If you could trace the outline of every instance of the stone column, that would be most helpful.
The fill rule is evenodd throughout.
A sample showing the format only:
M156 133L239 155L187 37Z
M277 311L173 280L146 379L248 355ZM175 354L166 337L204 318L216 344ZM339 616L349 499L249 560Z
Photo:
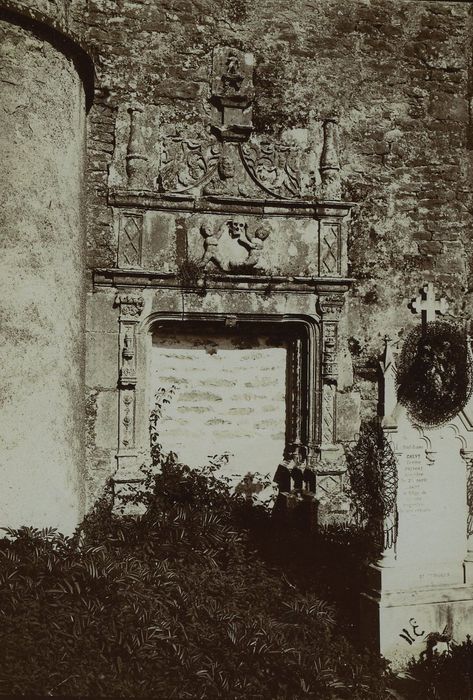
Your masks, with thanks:
M473 451L469 450L463 449L461 453L466 466L466 490L467 520L466 524L467 544L467 552L464 565L465 573L465 582L471 585L473 582Z
M0 132L2 136L1 183L2 217L0 221L0 332L2 380L0 411L0 454L2 469L2 487L0 491L0 526L53 526L66 533L71 533L83 515L84 423L84 376L85 302L83 192L86 102L86 84L90 85L90 63L81 48L61 25L67 15L47 17L49 5L43 2L37 11L32 3L29 9L10 1L7 9L0 4L0 38L2 71L5 79L1 83Z

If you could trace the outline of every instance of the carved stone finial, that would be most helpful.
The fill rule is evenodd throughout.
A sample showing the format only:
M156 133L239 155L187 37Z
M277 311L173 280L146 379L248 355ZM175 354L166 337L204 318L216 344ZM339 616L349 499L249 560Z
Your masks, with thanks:
M338 145L337 122L336 118L325 119L323 124L324 136L324 142L320 162L320 169L324 198L335 199L340 197L340 167L338 153Z
M141 130L140 117L143 111L143 107L135 106L128 109L130 116L130 128L126 159L126 171L128 179L128 187L135 189L139 189L144 187L146 183L146 179L147 163L148 159L144 152L144 147Z
M390 369L395 369L395 363L392 346L392 339L387 333L384 337L384 353L383 358L380 363L381 368L384 375Z
M393 350L393 344L389 335L385 335L384 340L384 349L383 356L379 364L381 369L382 375L380 397L380 411L383 421L383 427L389 427L393 422L392 415L396 406L397 401L396 378L396 365Z
M447 299L444 296L437 300L433 283L429 282L422 287L421 294L411 300L409 307L413 313L421 313L422 319L422 323L425 327L427 323L435 321L436 315L438 313L443 315L447 312L449 307Z

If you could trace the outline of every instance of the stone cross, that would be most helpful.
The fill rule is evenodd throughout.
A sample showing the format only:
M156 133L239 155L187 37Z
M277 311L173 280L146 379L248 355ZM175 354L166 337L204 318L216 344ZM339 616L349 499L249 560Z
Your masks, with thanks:
M423 286L422 290L420 295L412 299L409 305L413 313L421 313L423 326L424 325L435 320L437 313L444 315L448 309L448 303L446 298L442 297L437 300L433 283L429 282Z

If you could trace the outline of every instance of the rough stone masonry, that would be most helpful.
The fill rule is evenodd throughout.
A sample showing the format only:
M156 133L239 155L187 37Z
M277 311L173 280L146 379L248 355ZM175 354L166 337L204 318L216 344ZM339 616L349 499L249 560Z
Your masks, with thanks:
M405 302L421 281L432 281L450 300L453 315L471 316L469 235L472 221L472 3L370 0L269 0L259 5L242 0L94 1L1 0L3 189L1 325L4 375L1 424L3 489L0 510L3 524L55 525L70 530L118 469L125 485L144 456L150 400L153 338L170 339L178 322L200 324L193 335L234 338L254 337L259 323L261 337L287 335L285 426L286 462L304 471L307 466L317 477L316 497L327 502L328 516L338 509L330 504L343 488L343 445L355 437L361 420L376 412L376 370L381 337L393 330L401 336L414 323ZM194 164L201 182L187 169L174 173L182 197L167 197L173 186L163 166L180 160L162 157L172 139L208 149ZM340 224L340 248L331 271L318 268L324 227ZM218 73L214 51L221 47L252 57L251 72L231 62ZM214 84L226 74L234 94L246 89L244 102L225 103ZM330 123L336 124L339 160L323 155ZM331 166L342 188L331 197L323 191ZM264 175L274 189L257 194L255 180ZM270 148L297 161L264 160ZM213 243L220 253L201 265ZM321 202L339 202L338 208L321 209ZM262 224L269 224L271 233L255 235ZM239 190L226 190L229 181L238 181ZM235 249L240 267L230 270ZM221 124L240 127L218 133ZM227 233L220 233L225 221L233 222ZM92 62L96 78L92 101ZM246 162L237 155L246 148Z

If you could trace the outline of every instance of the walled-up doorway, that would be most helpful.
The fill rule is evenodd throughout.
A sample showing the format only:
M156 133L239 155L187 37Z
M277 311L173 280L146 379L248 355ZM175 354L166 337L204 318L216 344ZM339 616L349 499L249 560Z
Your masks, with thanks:
M276 467L288 452L301 452L300 444L306 438L305 413L300 406L305 405L302 375L307 374L301 350L304 333L299 325L267 322L230 322L214 321L160 322L154 326L150 380L151 398L163 388L168 394L171 403L165 405L159 427L160 441L164 450L177 452L180 460L194 467L207 464L217 456L226 455L225 473L239 481L247 472L273 475Z

